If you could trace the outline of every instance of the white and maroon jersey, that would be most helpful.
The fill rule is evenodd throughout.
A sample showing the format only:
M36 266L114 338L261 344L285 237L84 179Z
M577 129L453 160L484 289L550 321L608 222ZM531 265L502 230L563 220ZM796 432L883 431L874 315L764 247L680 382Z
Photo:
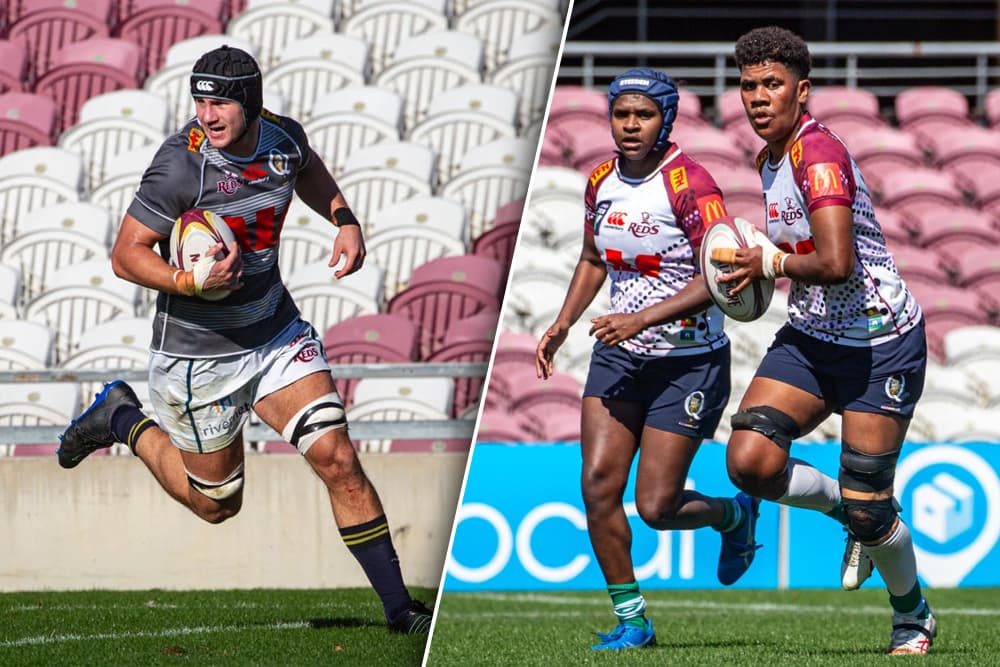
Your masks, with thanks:
M853 275L842 285L810 285L793 280L788 300L789 325L806 334L825 341L855 347L873 346L892 340L916 326L921 318L921 310L899 274L876 219L870 194L855 161L839 137L805 113L803 117L794 144L777 164L770 164L768 149L763 149L756 160L763 182L768 238L785 252L805 254L814 251L810 214L825 206L846 206L851 208L855 265Z
M635 313L672 296L694 279L700 279L698 253L706 226L726 214L720 189L706 170L685 155L672 143L659 169L643 179L626 178L619 169L617 157L598 165L590 176L585 193L585 233L593 236L597 249L606 263L611 285L611 313ZM653 356L697 354L720 348L728 343L723 327L723 313L713 305L707 310L690 317L648 328L621 345L635 354Z
M227 222L239 243L243 264L243 287L218 301L159 293L153 327L152 349L169 355L193 358L233 355L265 345L300 315L282 280L277 263L279 236L299 172L307 165L311 151L301 126L291 118L274 115L265 110L260 117L260 135L255 154L241 159L211 146L196 118L164 141L147 169L128 212L142 224L168 237L175 219L190 208L208 208ZM162 256L169 257L167 238L159 244Z

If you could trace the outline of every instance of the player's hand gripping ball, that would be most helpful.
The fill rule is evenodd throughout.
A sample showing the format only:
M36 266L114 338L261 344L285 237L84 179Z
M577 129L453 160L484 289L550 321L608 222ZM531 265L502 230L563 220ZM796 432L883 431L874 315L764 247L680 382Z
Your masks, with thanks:
M759 318L767 309L773 295L774 281L765 279L755 280L746 288L737 293L730 291L734 284L726 282L717 282L716 278L719 274L730 273L736 268L732 263L736 249L752 247L761 244L760 237L764 235L747 220L733 216L726 216L714 222L705 233L701 247L700 258L701 270L711 298L726 315L736 320L746 322ZM726 260L712 259L714 250L726 250L730 252L714 252L716 258L728 256Z
M195 296L212 301L223 299L230 294L231 290L219 288L205 291L201 290L215 262L228 256L230 246L235 240L235 236L225 220L206 209L192 209L185 212L175 221L170 238L170 251L171 263L183 271L190 271L193 275ZM214 256L208 255L208 251L220 242L224 248Z

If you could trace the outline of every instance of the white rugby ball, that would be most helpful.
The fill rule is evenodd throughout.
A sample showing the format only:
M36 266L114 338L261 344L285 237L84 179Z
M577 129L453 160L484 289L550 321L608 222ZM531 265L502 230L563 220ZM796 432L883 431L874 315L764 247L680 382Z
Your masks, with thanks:
M222 260L229 254L228 248L236 238L229 226L222 217L204 209L192 209L185 212L175 221L170 238L170 255L172 264L181 270L189 271L201 260L214 245L222 242L224 249L215 255L215 260ZM232 290L216 289L203 292L201 298L214 301L222 299L229 295Z
M774 290L774 280L758 279L736 294L730 292L731 284L716 282L716 275L731 272L734 268L732 264L710 260L714 248L740 249L755 246L753 239L753 225L745 219L733 216L725 216L714 222L705 233L702 243L700 255L701 271L712 299L727 316L739 321L748 322L759 318L768 309Z

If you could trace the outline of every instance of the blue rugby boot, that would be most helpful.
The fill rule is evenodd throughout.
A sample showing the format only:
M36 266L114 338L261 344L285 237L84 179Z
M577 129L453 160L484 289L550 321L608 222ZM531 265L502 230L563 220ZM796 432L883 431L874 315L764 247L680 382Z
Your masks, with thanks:
M720 532L722 540L717 572L718 580L724 585L730 585L736 582L747 570L753 561L756 552L762 545L756 544L754 539L756 522L759 515L759 509L760 500L740 491L734 498L743 510L743 519L737 527L727 532Z
M656 639L651 619L643 619L645 624L641 627L628 623L622 622L609 633L595 633L601 643L590 646L592 650L620 650L652 646L656 644Z
M141 410L142 405L130 386L123 381L118 380L105 385L92 404L80 416L73 420L69 427L59 437L61 444L56 453L58 458L59 465L67 469L75 467L90 454L98 449L110 447L118 440L112 432L110 424L114 412L123 405L131 405Z

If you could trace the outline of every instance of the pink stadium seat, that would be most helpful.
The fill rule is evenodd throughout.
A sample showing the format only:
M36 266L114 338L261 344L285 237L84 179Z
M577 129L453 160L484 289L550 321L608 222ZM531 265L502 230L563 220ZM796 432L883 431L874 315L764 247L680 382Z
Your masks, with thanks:
M98 94L126 88L137 88L141 85L143 66L143 53L139 46L129 41L111 38L97 38L66 45L55 54L51 69L36 83L36 92L50 96L55 100L60 110L58 128L60 132L76 123L80 109L85 101Z
M14 446L12 456L19 457L31 457L54 456L60 445L49 443L38 443L36 444L18 444ZM108 450L96 450L93 454L100 452L106 454Z
M869 187L875 192L881 194L883 181L887 175L899 171L904 171L924 167L924 155L914 136L890 127L867 129L856 134L850 148Z
M499 336L496 352L494 356L494 365L498 366L517 365L527 365L534 368L538 338L527 332L502 331Z
M469 452L471 442L467 439L437 439L409 440L393 439L389 445L388 451L392 453L434 453L457 452Z
M108 37L112 14L112 0L89 0L77 3L67 3L63 0L33 0L25 3L18 19L10 26L8 38L23 44L27 51L31 80L37 80L55 65L55 57L61 48L71 43L97 37Z
M985 114L990 127L997 127L1000 123L1000 87L989 92L986 96L984 105L985 107Z
M931 168L916 168L911 170L890 173L883 179L881 204L890 208L904 216L904 223L909 223L909 216L925 214L929 211L946 211L964 205L963 196L953 177L946 173Z
M406 363L418 360L419 331L417 325L407 318L390 314L370 314L349 318L329 327L323 337L323 345L328 361L333 364ZM360 378L351 378L336 381L346 408L352 406L354 389Z
M727 128L732 124L739 122L749 126L739 89L735 87L730 87L716 97L716 111L715 115L717 120L722 127Z
M897 247L890 248L897 268L908 285L920 282L933 286L940 285L945 285L950 282L955 263L936 250L904 245Z
M955 283L961 287L976 287L984 285L1000 286L1000 253L996 247L983 244L978 248L967 250L955 263Z
M964 95L952 89L938 86L923 86L909 89L898 94L895 99L895 107L897 120L901 129L912 134L925 144L931 144L934 137L943 131L975 125L969 114L969 104Z
M500 302L496 295L477 286L476 282L444 280L433 280L411 285L394 296L388 305L387 312L407 317L419 326L421 332L420 357L425 360L442 347L444 336L452 325L459 320L485 310L499 310Z
M487 310L457 321L450 327L444 337L441 347L426 360L429 362L443 363L448 362L488 362L496 335L499 312ZM453 416L457 417L469 406L474 404L480 399L484 378L472 377L456 377L455 382Z
M997 247L1000 242L1000 232L996 228L990 216L974 209L959 207L949 210L928 212L914 215L913 220L916 224L919 245L939 253L949 255L953 261L960 263L966 252L984 247Z
M613 156L616 150L607 119L597 120L587 117L571 117L560 122L559 129L567 134L570 138L567 160L571 167L589 175L590 171L599 164Z
M851 118L866 121L869 127L883 127L886 123L881 116L878 100L874 93L864 89L844 86L824 86L813 88L810 92L807 106L813 117L821 123L828 126L834 119L846 116Z
M133 0L132 14L117 28L117 36L140 45L144 51L146 68L144 74L156 71L163 67L167 50L176 42L203 34L221 34L224 28L221 18L224 12L224 0L201 0L190 5L179 4L176 0Z
M482 443L492 442L505 443L528 442L538 442L541 438L541 434L534 428L530 422L521 417L504 411L484 410L479 421L477 435L477 442Z
M581 416L579 410L562 408L552 410L541 424L544 438L548 441L557 442L561 441L578 442L581 438Z
M606 94L596 89L581 86L559 85L554 88L549 109L549 126L558 125L564 118L581 115L588 115L595 119L607 122L608 116L608 104Z
M732 138L720 130L710 126L699 126L685 125L678 123L674 128L669 138L678 144L682 151L712 172L717 169L724 169L743 164L750 165L742 148L733 142Z
M260 445L260 451L265 453L276 454L297 454L298 452L297 448L289 443L284 441L269 441Z
M472 253L477 256L485 257L495 260L506 269L504 283L512 259L520 226L518 221L508 222L497 224L492 228L479 235L473 242Z
M711 173L717 183L722 190L725 204L728 208L745 205L752 208L756 213L753 219L759 219L763 214L764 210L761 178L757 171L750 167L736 163L726 167L719 166L711 169Z
M938 319L965 324L985 324L987 318L980 305L977 295L970 290L948 285L929 285L921 283L916 283L909 287L920 305L925 317L928 322Z
M883 234L889 244L890 251L900 246L916 244L914 225L905 223L903 218L900 214L883 207L875 206L875 213Z
M557 372L546 380L538 379L534 367L528 367L512 372L509 376L511 395L511 411L516 414L526 415L540 425L544 425L548 415L558 410L575 410L578 415L582 401L582 385L574 378L566 374Z
M471 255L445 256L425 263L413 269L410 280L410 287L426 282L444 282L467 283L498 297L502 295L506 286L504 280L504 268L497 261L490 258Z
M54 145L57 114L55 102L47 96L19 92L0 95L0 155L35 146L50 146Z
M497 211L495 220L495 224L499 225L509 223L520 223L523 215L523 211L525 203L525 198L521 197L501 206Z
M29 73L26 48L23 43L4 39L0 39L0 94L11 92L20 92L25 91Z
M548 126L542 138L542 144L538 162L539 166L570 166L569 161L572 143L571 137L557 127Z
M692 127L706 127L710 125L703 115L701 103L699 98L696 94L684 89L679 90L678 112L675 127L679 126Z
M988 204L1000 197L1000 179L995 178L1000 166L1000 132L977 127L969 127L941 133L934 138L934 148L937 164L941 169L954 175L961 188L981 206Z

